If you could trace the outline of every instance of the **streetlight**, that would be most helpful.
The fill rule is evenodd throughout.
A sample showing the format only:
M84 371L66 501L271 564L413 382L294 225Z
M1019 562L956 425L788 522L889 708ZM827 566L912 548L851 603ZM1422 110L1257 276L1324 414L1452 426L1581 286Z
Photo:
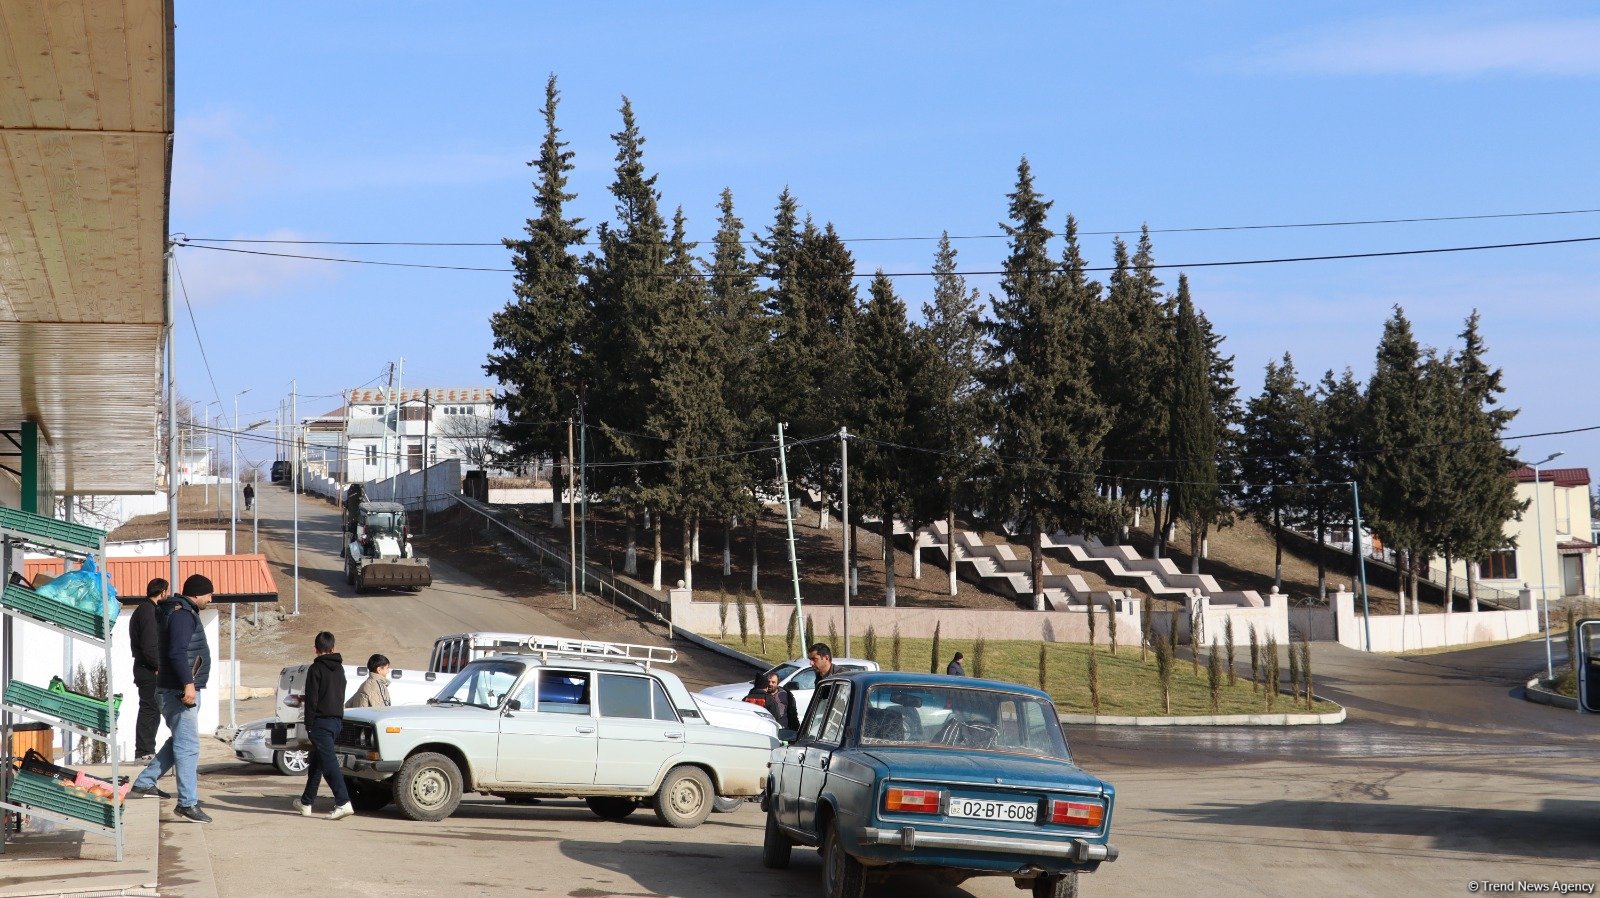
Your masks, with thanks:
M1542 527L1542 511L1540 497L1540 466L1545 464L1563 455L1563 451L1558 451L1545 458L1529 465L1534 474L1536 517L1538 540L1538 553L1540 573L1540 595L1543 601L1543 623L1547 661L1547 679L1553 679L1553 657L1549 618L1549 604L1545 566L1546 549Z
M211 407L216 406L221 406L220 400L213 400L206 405L205 416L205 423L202 435L202 447L205 451L206 463L208 478L204 480L204 488L203 507L210 508L210 473L217 468L212 448L211 417Z
M239 412L239 398L252 391L250 387L235 393L233 397L234 420L230 440L230 531L229 554L237 554L237 506L238 498L237 453L237 435L240 427Z

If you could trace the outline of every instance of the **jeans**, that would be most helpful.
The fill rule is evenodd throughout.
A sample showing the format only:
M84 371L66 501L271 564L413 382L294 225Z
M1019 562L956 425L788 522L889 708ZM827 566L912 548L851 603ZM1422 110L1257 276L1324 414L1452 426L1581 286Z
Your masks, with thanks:
M306 786L302 795L302 804L311 805L315 800L321 780L326 779L337 805L349 804L350 798L334 746L334 740L341 730L343 722L342 717L319 717L306 727L313 746L310 754Z
M155 743L161 719L161 712L155 682L137 685L139 701L136 724L135 757L142 757L155 754Z
M183 705L183 690L157 688L156 692L162 716L171 732L170 736L157 752L155 757L136 779L134 785L142 789L152 789L169 770L175 770L178 792L178 807L193 807L199 803L197 784L197 765L200 748L198 727L199 707L199 692L194 706Z

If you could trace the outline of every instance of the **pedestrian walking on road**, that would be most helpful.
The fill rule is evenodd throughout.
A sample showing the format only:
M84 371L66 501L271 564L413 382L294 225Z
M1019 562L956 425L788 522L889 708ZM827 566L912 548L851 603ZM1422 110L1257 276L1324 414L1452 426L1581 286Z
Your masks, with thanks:
M157 605L165 597L169 584L165 579L155 578L148 582L145 600L133 611L129 622L130 646L133 658L133 679L138 692L138 706L135 734L135 759L146 764L155 757L155 742L161 718L161 712L157 692L161 650L160 628Z
M321 780L326 779L335 800L335 807L326 817L330 820L339 820L354 813L334 745L335 740L342 726L346 680L341 656L335 651L336 639L332 632L322 631L314 639L315 657L306 676L303 705L305 724L312 745L306 784L302 796L294 801L294 807L302 816L310 817Z
M248 511L252 509L255 496L255 491L252 483L246 483L243 487L242 493L246 510Z
M954 655L952 659L947 666L946 674L952 676L965 676L964 666L962 664L964 657L963 653L958 651Z
M185 580L182 592L157 604L161 651L156 693L160 708L171 735L136 779L129 793L138 797L170 797L156 786L159 779L169 771L175 771L178 793L176 815L200 824L213 821L199 806L197 768L200 746L198 725L200 692L208 685L211 655L199 612L210 604L214 590L211 580L196 573Z
M374 707L388 707L392 705L389 689L389 675L392 663L383 654L373 654L367 661L368 676L361 686L345 705L346 708Z

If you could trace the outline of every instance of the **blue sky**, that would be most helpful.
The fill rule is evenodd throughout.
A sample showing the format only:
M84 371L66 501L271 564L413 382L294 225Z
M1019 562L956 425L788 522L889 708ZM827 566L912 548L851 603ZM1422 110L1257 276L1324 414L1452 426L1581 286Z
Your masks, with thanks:
M488 242L519 233L529 212L543 82L554 71L563 91L560 123L576 154L574 212L593 224L610 216L609 184L620 95L631 96L666 206L683 205L695 236L710 236L719 190L730 187L748 227L765 228L776 196L787 184L810 213L850 237L996 234L1019 157L1027 155L1060 223L1069 210L1091 231L1600 208L1600 119L1592 113L1600 66L1600 14L1577 5L1532 3L1096 4L821 3L781 9L765 4L295 3L214 5L182 0L177 5L177 117L172 230L195 237ZM1494 361L1505 368L1517 434L1600 424L1593 348L1600 331L1600 244L1479 253L1190 271L1195 299L1226 336L1246 392L1257 391L1265 362L1290 351L1307 381L1348 364L1364 379L1389 307L1403 304L1425 343L1447 346L1478 307ZM509 274L388 269L181 249L179 263L222 400L246 387L245 416L271 414L295 377L304 396L326 396L373 379L389 360L404 356L407 386L481 385L489 317L510 295ZM1488 221L1156 235L1158 262L1192 262L1600 236L1600 213ZM504 268L503 248L335 247L311 252L388 260ZM853 243L860 270L925 271L932 242ZM1591 434L1524 441L1529 458L1565 450L1561 464L1600 466L1600 437ZM179 387L204 401L214 394L191 338L180 344ZM959 241L963 267L990 270L1004 254L1003 240ZM915 309L928 296L927 278L903 278L897 288ZM1084 238L1091 265L1110 262L1110 236ZM337 398L305 398L302 414L333 408Z

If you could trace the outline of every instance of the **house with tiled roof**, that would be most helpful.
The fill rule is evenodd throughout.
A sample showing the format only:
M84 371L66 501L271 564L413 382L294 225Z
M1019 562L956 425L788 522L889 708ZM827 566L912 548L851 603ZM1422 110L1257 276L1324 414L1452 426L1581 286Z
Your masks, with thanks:
M1596 545L1595 526L1590 499L1591 476L1587 467L1540 468L1536 476L1533 468L1523 466L1509 475L1516 481L1517 499L1528 504L1520 519L1506 522L1505 533L1515 546L1490 554L1474 572L1482 583L1495 588L1512 590L1527 586L1537 595L1544 591L1552 600L1570 596L1600 596L1600 546Z
M346 402L340 407L304 420L307 462L323 466L332 478L345 482L363 482L383 479L450 459L460 459L464 471L483 467L497 448L490 434L496 418L493 387L434 387L397 389L378 387L345 391Z

